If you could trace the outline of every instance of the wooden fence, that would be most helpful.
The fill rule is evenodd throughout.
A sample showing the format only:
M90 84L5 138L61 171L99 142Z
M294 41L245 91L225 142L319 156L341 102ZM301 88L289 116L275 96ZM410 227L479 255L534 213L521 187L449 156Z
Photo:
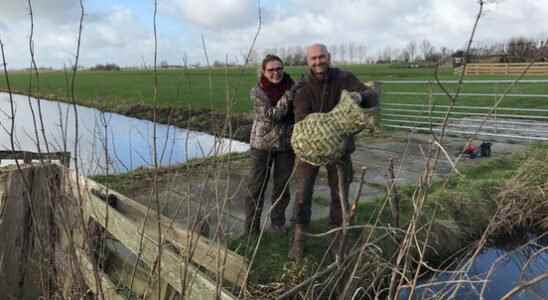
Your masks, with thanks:
M528 67L530 63L471 63L466 65L465 74L466 76L471 75L508 75L512 76L519 75ZM548 63L542 63L534 63L527 71L526 75L548 75ZM460 74L463 68L462 66L455 69L455 74Z
M0 153L0 162L3 160L22 160L26 164L32 163L33 160L47 161L56 160L60 162L63 165L68 168L70 164L70 159L71 155L70 152L55 152L41 153L26 151L20 151L2 150Z
M224 286L238 287L244 282L247 264L244 258L226 248L220 243L208 239L198 233L190 231L165 216L157 216L156 212L127 197L105 187L58 164L26 165L19 169L9 168L0 173L0 259L0 290L4 296L16 298L32 298L39 295L44 296L44 283L62 290L65 298L73 298L79 289L103 299L125 299L129 294L143 299L169 300L174 299L236 299ZM161 271L160 283L155 278L159 267Z

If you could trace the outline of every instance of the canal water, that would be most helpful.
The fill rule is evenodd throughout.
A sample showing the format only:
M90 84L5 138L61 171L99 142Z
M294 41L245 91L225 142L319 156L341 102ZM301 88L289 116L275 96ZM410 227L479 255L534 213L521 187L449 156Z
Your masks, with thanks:
M438 273L430 279L420 282L417 287L414 299L446 299L469 300L477 299L494 300L500 299L515 287L548 272L548 248L544 242L540 243L529 243L513 249L497 248L487 248L483 250L473 259L468 259L465 265L458 268L460 271ZM518 300L548 299L548 278L538 282L516 293L509 299ZM403 290L399 299L408 299L408 290Z
M54 101L42 100L41 107L47 143L50 151L69 151L74 158L74 144L78 144L77 158L81 172L86 175L110 174L124 172L141 167L153 167L153 122L128 117L118 114L101 112L96 109L81 106L77 106L78 126L78 136L76 136L74 110L71 105ZM157 158L161 166L167 166L193 159L233 152L248 151L249 145L244 143L171 126L157 124L156 129ZM37 138L35 132L32 111L38 116L37 100L33 98L29 101L27 96L14 95L15 125L13 140L15 150L37 151L37 140L43 153L46 143L40 131ZM8 93L0 93L0 150L12 150L11 123L11 107ZM36 124L40 130L40 124L37 117ZM14 162L2 161L2 165ZM75 165L72 158L71 166Z

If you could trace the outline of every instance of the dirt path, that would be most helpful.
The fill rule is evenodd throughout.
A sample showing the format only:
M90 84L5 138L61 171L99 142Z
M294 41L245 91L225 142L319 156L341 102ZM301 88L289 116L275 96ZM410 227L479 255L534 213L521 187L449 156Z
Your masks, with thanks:
M163 214L180 222L189 224L208 217L209 226L202 227L212 235L219 231L215 227L222 226L222 233L239 234L243 231L244 207L244 195L250 163L248 156L240 159L209 164L203 166L161 175L160 179L161 185L159 198L163 206ZM428 136L422 134L390 133L390 136L373 138L369 137L359 137L356 151L352 156L355 173L349 199L354 199L357 192L361 170L364 165L368 168L365 184L361 201L371 201L374 197L383 195L389 161L392 157L395 163L397 179L400 184L414 184L422 174L425 166L425 156L428 151ZM312 219L320 219L328 217L330 200L325 168L321 168L319 179L316 184L313 200ZM145 204L151 204L150 177L148 182L136 181L130 189L129 196ZM493 143L493 158L523 150L527 145L501 143ZM450 138L446 145L446 149L452 160L463 148L465 140L461 138ZM452 169L450 163L442 156L436 169L437 176L446 176ZM462 168L488 158L460 160L457 167ZM270 187L266 193L265 209L270 208ZM291 217L293 204L292 202L286 212L288 221ZM263 220L268 223L268 217L263 213Z

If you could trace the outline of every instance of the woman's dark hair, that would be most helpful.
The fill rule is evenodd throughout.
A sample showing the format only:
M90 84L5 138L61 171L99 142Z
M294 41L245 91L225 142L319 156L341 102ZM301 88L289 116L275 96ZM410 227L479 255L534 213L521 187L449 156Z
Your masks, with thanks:
M281 63L283 66L283 62L280 57L277 56L272 54L269 54L265 56L265 57L262 61L262 70L264 71L266 67L266 64L272 61L277 61Z

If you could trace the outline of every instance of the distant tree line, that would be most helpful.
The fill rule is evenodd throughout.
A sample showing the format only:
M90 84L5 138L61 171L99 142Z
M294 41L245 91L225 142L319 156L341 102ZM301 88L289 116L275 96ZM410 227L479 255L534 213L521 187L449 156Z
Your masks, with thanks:
M524 37L513 37L505 42L479 42L474 45L467 58L467 61L472 62L483 61L516 63L514 62L547 61L548 53L548 47L545 40L540 40ZM463 58L464 54L461 50L460 56Z
M333 62L344 64L348 64L367 63L367 47L363 44L359 44L351 42L351 43L336 44L328 45L328 49L331 55L331 58ZM306 64L306 48L303 46L290 46L286 47L268 48L263 50L263 57L268 54L274 54L280 57L288 65L294 66ZM257 52L253 52L250 58L250 62L258 62Z
M90 68L90 70L99 71L120 71L121 69L117 64L113 63L109 63L105 64L96 64L95 66Z
M468 55L464 60L464 49L453 49L443 46L437 47L428 40L416 41L409 41L401 47L395 47L387 46L379 50L374 54L369 53L368 48L365 44L353 42L327 45L332 61L336 64L400 64L412 67L428 67L439 63L457 66L464 61L471 62L515 62L548 61L548 47L543 40L520 36L512 37L505 41L475 41ZM306 65L306 46L287 46L283 47L267 48L262 50L254 49L250 52L243 53L239 56L226 57L224 62L217 60L213 62L212 67L219 68L240 66L245 64L250 65L258 65L263 57L268 54L275 54L282 58L286 65L293 66ZM162 60L158 66L163 69L176 68L202 68L200 62L191 65L185 52L183 59L183 65L177 64L169 64L166 60ZM96 65L89 70L117 71L121 68L114 63Z
M332 62L340 64L373 64L377 63L406 64L419 67L433 65L439 63L452 63L456 57L464 57L464 49L453 49L444 46L436 47L429 40L425 39L421 41L410 41L401 48L387 46L380 50L374 56L369 53L366 44L354 42L328 45L328 49L331 54ZM545 41L524 37L512 37L505 41L494 42L486 41L478 41L474 43L467 58L467 62L507 62L546 61L548 56L548 46L544 45ZM306 65L306 48L302 46L289 46L287 47L267 48L262 51L262 56L256 51L252 51L248 59L248 64L258 64L261 58L268 54L274 54L280 56L287 65Z
M427 39L419 43L413 41L409 42L404 48L393 48L388 46L379 51L375 57L368 53L368 48L365 44L353 42L337 44L331 44L327 46L330 53L332 61L339 64L363 64L386 63L397 63L436 62L443 58L447 59L451 57L452 51L446 47L441 47L438 51ZM306 65L306 49L302 46L291 46L289 47L268 48L263 50L263 56L267 54L274 54L280 56L287 65ZM258 63L259 56L257 52L253 52L249 59L250 63Z

